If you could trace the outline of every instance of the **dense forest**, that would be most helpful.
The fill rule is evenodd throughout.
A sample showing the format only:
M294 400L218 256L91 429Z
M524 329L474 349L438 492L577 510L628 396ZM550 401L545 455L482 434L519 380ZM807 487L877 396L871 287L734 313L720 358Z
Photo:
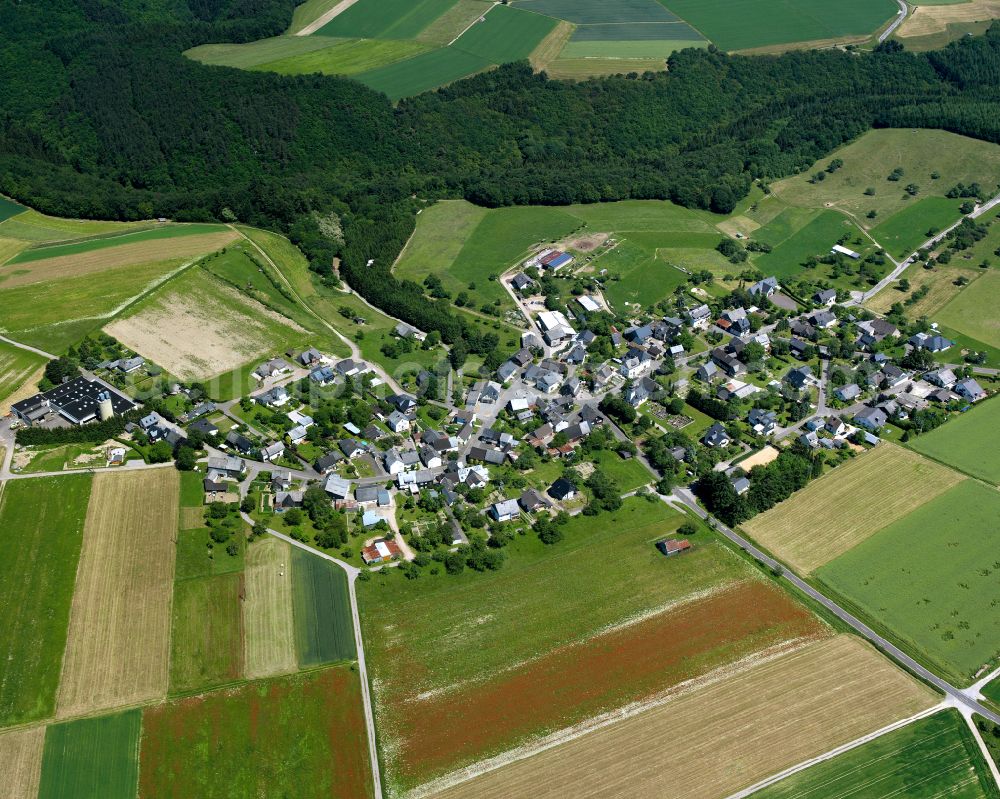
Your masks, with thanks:
M426 330L438 329L448 343L465 337L471 351L483 347L445 305L426 300L419 286L395 281L388 269L413 228L417 203L440 197L463 197L484 205L585 202L633 198L668 198L687 206L729 211L756 178L771 178L797 171L874 125L937 127L1000 142L1000 26L931 54L911 54L891 43L873 53L799 52L777 57L731 57L714 51L686 50L669 58L669 71L570 83L550 80L518 63L394 105L386 98L349 79L317 76L288 77L201 65L180 55L188 47L209 42L248 41L283 32L290 19L295 0L0 0L0 191L55 215L116 218L235 219L284 231L303 247L315 269L328 272L338 256L343 276L370 301Z

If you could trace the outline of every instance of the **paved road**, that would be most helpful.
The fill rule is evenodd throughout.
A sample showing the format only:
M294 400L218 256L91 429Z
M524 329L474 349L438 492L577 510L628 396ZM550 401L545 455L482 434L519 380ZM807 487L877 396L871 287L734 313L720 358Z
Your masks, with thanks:
M908 11L907 3L902 0L896 0L900 10L897 15L897 16L890 26L878 37L879 43L884 42L887 38L893 34L906 18Z
M777 561L757 548L746 539L704 511L688 489L681 488L674 491L673 496L688 507L731 541L770 568L781 570L782 576L799 590L824 607L917 676L934 686L961 705L1000 725L1000 715L981 704L978 700L934 674L901 650Z

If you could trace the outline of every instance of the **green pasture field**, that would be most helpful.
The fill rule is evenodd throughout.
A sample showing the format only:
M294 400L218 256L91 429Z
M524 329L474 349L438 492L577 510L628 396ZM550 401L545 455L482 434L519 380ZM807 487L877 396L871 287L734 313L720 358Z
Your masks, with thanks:
M817 0L684 0L662 0L665 6L722 49L731 51L807 41L869 35L893 18L899 9L891 0L843 0L834 5Z
M995 600L1000 593L1000 532L995 523L1000 514L1000 492L973 480L965 480L815 571L816 577L921 655L951 679L962 683L1000 652L1000 608Z
M594 232L620 232L624 233L641 232L715 233L715 225L721 218L709 212L684 208L668 201L654 200L627 200L618 202L572 205L561 209L584 222Z
M339 0L304 0L306 1L296 6L293 12L292 22L288 30L289 34L300 30L317 19L338 4ZM297 37L300 38L310 38L308 37Z
M180 496L179 503L181 508L202 508L204 497L203 477L199 472L180 472Z
M997 678L983 687L982 692L983 696L990 700L1000 708L1000 678Z
M1 223L25 211L26 208L13 201L1 196L0 197L0 223Z
M338 41L332 46L256 65L252 69L272 71L287 75L294 75L318 73L327 74L354 75L412 57L432 49L427 45L413 40L390 40L354 39Z
M175 583L173 606L173 622L171 642L170 681L170 693L185 693L234 682L243 676L243 629L240 597L242 590L243 578L241 572L217 576L180 580ZM220 548L221 557L227 557Z
M515 7L551 17L568 21L578 25L666 22L681 22L679 18L664 6L654 0L620 0L614 3L608 3L601 0L518 0Z
M673 52L688 48L706 48L709 43L702 39L663 38L663 39L609 40L573 39L560 52L560 59L589 58L626 58L633 59L654 58L665 59ZM623 68L617 71L627 72L632 70Z
M452 47L497 64L507 63L527 58L535 48L558 24L552 19L509 6L497 5L486 14L482 22L475 23L455 41Z
M630 492L650 483L655 479L637 458L624 460L617 453L604 450L599 452L595 463L600 470L618 483L622 493Z
M766 226L755 233L753 238L773 244L772 253L758 254L753 258L754 265L766 275L774 275L780 279L794 276L801 272L802 264L811 256L822 256L828 254L832 247L844 233L854 234L859 232L856 226L842 214L834 211L823 211L804 226L780 242L771 241L774 230ZM863 253L870 248L860 245L851 245ZM783 214L772 225L783 219Z
M571 42L614 42L618 43L665 40L697 42L704 46L708 43L688 24L680 21L668 22L602 23L577 26Z
M16 264L51 258L73 255L119 246L153 240L159 240L226 231L226 226L218 224L181 224L164 226L133 232L126 232L115 235L108 235L68 244L60 244L34 248L23 251L7 263Z
M0 237L16 239L31 242L66 241L90 236L108 235L150 226L152 222L120 222L67 219L45 215L30 209L0 223Z
M40 369L46 363L45 359L31 352L0 342L0 404L25 385L26 381Z
M99 279L86 275L42 283L23 285L4 290L0 283L0 304L4 309L0 327L14 339L58 354L106 322L114 312L133 301L184 263L182 258L105 270ZM53 302L53 297L58 297L58 302Z
M103 458L83 463L73 463L79 456L103 454L103 446L88 443L42 446L26 450L35 453L28 464L19 471L24 474L58 471L75 468L80 469L90 468L94 465L104 466L106 462Z
M930 237L926 233L932 229L942 230L959 219L960 215L959 208L963 200L934 197L924 197L879 224L870 231L872 236L890 253L897 258L904 258L912 253Z
M402 280L408 279L419 283L429 274L438 274L445 282L450 275L448 268L442 272L442 266L450 267L484 218L494 212L462 200L443 200L423 209L417 217L415 230L393 267L396 276ZM460 290L466 287L457 282L454 286Z
M412 39L453 6L456 0L359 0L313 34L317 36L325 36L394 39Z
M932 431L911 439L908 446L917 451L966 473L995 484L1000 484L1000 399L983 400L970 410L954 418Z
M118 714L83 719L52 725L46 729L38 799L62 799L67 796L76 799L135 799L138 778L138 751L142 717L140 710L129 710Z
M294 797L298 799L364 799L373 795L358 673L346 666L280 678L256 681L236 688L173 701L144 710L139 795L143 799L188 799L192 797Z
M665 61L661 58L564 58L560 57L548 64L546 71L549 76L556 79L580 80L591 77L621 74L665 71Z
M446 47L427 52L408 59L359 74L356 79L373 89L385 93L392 100L415 95L442 86L486 69L493 65L490 61L454 47Z
M178 532L176 566L176 576L177 580L228 574L243 571L245 547L237 534L233 536L240 548L238 555L232 557L225 551L225 547L213 543L210 536L210 531L206 526L182 531Z
M0 604L5 610L5 622L0 627L0 724L14 724L47 717L52 714L60 674L91 483L90 475L8 481L0 495L0 541L4 543L5 555L0 561Z
M296 36L285 35L239 44L209 44L197 46L184 52L185 56L208 65L225 66L244 69L261 68L262 65L274 62L293 61L312 53L337 46L347 40L336 38L308 36Z
M978 181L988 193L1000 180L1000 146L940 130L907 129L872 129L859 138L817 161L813 166L799 174L774 183L771 188L777 198L795 206L821 208L828 204L853 216L858 223L867 229L887 220L899 211L918 202L903 190L906 185L914 183L920 187L918 197L943 196L960 181L967 185ZM809 179L835 159L843 160L843 166L821 181L810 184ZM896 168L903 168L903 177L897 182L888 181L886 177ZM877 216L873 221L865 218L869 210L877 210ZM868 187L875 190L873 197L863 194ZM936 181L930 176L936 171L941 175ZM918 230L923 234L926 225Z
M935 315L935 319L993 347L1000 347L1000 314L997 310L997 303L1000 296L1000 272L991 268L963 289Z
M347 581L344 571L329 561L296 548L292 553L293 607L297 656L300 669L355 658L356 652Z
M984 758L966 723L956 710L950 709L916 721L829 760L818 763L754 794L759 799L824 799L849 796L853 799L883 799L894 795L909 799L934 799L945 796L955 799L995 799L1000 793L990 775Z
M621 313L627 310L626 303L647 307L655 304L670 294L676 287L685 283L688 277L679 270L657 258L654 252L626 239L613 249L594 260L592 266L596 273L607 268L609 276L619 276L618 280L607 280L603 292L615 310Z
M1000 369L1000 349L970 336L946 325L942 324L938 326L938 332L955 342L955 347L946 352L951 353L959 353L963 350L975 351L983 353L986 359L982 366Z
M584 638L601 629L695 591L728 582L746 574L739 560L708 539L683 558L669 560L659 555L653 542L673 531L687 518L662 504L636 498L626 500L619 511L594 517L574 516L564 528L564 540L550 549L534 535L518 536L505 549L506 561L498 572L430 575L425 569L418 581L409 581L396 574L376 574L371 581L357 584L367 657L375 681L390 684L403 679L414 694L495 675L507 667ZM406 613L406 625L397 624L399 614Z

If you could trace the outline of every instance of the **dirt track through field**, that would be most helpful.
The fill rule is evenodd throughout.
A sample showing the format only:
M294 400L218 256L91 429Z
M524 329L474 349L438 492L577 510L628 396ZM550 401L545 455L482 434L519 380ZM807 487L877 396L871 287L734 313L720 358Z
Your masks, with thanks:
M288 544L276 539L266 539L251 544L246 556L245 579L246 594L243 609L245 636L245 660L247 677L251 679L293 672L297 669L292 602L291 550Z
M57 704L58 717L127 705L165 696L168 684L171 616L179 490L178 473L170 468L132 472L95 474L85 526L83 547L79 566Z
M87 252L10 265L0 270L0 277L7 275L0 283L3 289L24 285L98 273L130 265L189 258L197 255L210 253L226 245L238 236L234 230L215 233L157 239L92 250Z
M533 799L631 799L635 797L683 797L687 799L718 799L795 764L934 705L936 696L857 638L843 635L807 646L754 667L737 676L678 697L642 713L432 795L446 799L503 799L529 796Z
M744 529L759 543L801 572L808 573L836 558L888 525L937 496L963 479L961 474L926 459L908 449L886 442L815 481L791 498L744 524Z
M916 8L898 30L897 35L902 38L923 36L946 31L948 24L983 21L1000 17L1000 0L970 0L970 2L956 3L941 5L924 5L916 4Z
M7 799L37 799L45 732L45 726L0 734L0 770L3 776L2 786L3 796Z

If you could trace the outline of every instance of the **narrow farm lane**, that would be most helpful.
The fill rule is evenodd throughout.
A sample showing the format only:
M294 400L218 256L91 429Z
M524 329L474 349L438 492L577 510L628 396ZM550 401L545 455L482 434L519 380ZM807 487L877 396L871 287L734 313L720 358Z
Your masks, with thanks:
M894 20L890 25L883 33L879 35L878 39L880 43L885 41L888 37L892 35L905 20L908 13L908 8L907 3L902 0L896 0L900 10Z

